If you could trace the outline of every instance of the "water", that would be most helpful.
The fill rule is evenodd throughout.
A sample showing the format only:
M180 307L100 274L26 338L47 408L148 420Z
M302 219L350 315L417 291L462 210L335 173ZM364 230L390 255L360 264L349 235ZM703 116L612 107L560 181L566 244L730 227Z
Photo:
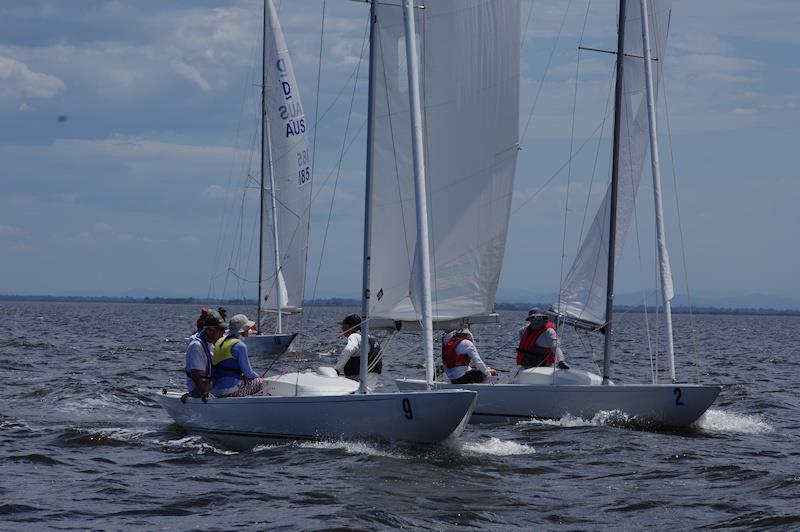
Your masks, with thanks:
M526 422L502 426L469 426L455 446L325 442L284 442L235 453L203 438L183 433L151 398L162 386L181 388L184 341L196 318L197 306L176 305L0 302L6 333L0 341L2 413L0 417L0 529L267 529L274 530L395 529L452 530L704 528L800 528L800 422L796 364L800 361L800 318L695 316L696 338L676 337L681 380L726 384L716 403L694 429L682 431L646 431L624 426L615 415ZM647 382L650 374L643 315L620 316L614 375L618 382ZM301 343L308 351L300 365L334 364L335 356L316 354L336 349L337 320L354 309L314 308L307 318ZM473 327L488 364L504 370L512 366L513 349L495 350L512 338L525 313L504 311L501 324ZM395 376L420 377L422 365L410 334L397 337L386 355L383 384L389 388ZM592 356L583 354L579 339L564 333L568 360L574 366L592 370ZM688 316L676 317L675 331L689 331ZM692 359L693 344L700 368L686 363ZM252 360L256 369L266 367L266 361Z

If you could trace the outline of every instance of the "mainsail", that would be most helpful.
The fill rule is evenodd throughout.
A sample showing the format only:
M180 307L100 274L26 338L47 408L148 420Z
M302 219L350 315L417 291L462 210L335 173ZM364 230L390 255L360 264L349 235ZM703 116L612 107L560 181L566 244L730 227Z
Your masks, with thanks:
M280 298L283 311L290 311L302 306L306 268L310 197L311 193L311 167L307 131L309 126L305 117L290 57L272 0L267 0L265 7L264 81L265 101L263 123L266 129L264 137L264 161L262 185L265 191L261 209L262 233L262 248L259 271L260 285L259 308L276 310ZM281 269L276 275L276 245ZM273 203L275 207L274 217L272 210Z
M627 0L626 5L624 76L621 110L616 235L614 254L615 265L619 261L635 207L635 201L648 145L648 116L645 92L645 82L641 34L642 26L640 5L639 0ZM609 190L605 196L590 228L585 237L553 307L558 314L600 326L606 323L605 315L609 249L609 228L611 201ZM671 0L651 0L649 23L653 59L663 61L671 10ZM653 82L657 92L660 80L661 68L657 66L653 71Z
M434 321L448 321L492 312L506 241L518 146L519 71L520 59L519 0L427 0L415 10L420 54L420 76L428 197L433 313ZM375 45L371 53L373 113L371 119L373 141L370 147L371 200L376 222L371 229L370 317L410 322L419 321L421 302L417 283L416 230L408 87L406 75L403 15L400 0L375 3Z

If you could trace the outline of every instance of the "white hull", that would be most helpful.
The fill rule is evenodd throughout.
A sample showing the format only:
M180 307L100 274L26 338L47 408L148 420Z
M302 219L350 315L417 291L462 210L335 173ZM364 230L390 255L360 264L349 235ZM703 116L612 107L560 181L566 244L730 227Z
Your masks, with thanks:
M243 338L247 346L249 356L260 355L279 355L284 353L289 347L296 336L296 334L284 334L254 335Z
M598 384L512 384L498 383L459 385L436 383L436 389L443 390L457 388L476 391L478 395L477 403L471 418L470 423L499 423L533 418L560 419L567 414L590 420L600 412L617 411L633 418L638 422L660 426L685 427L690 425L702 416L715 400L721 390L720 386L685 384L606 385ZM425 380L400 379L395 382L401 391L425 389ZM570 373L575 370L560 370L556 373Z
M177 423L187 431L208 434L230 447L248 447L278 438L305 440L334 439L359 440L400 441L419 443L437 443L462 432L474 408L476 396L474 392L459 390L446 390L434 392L417 392L296 397L256 396L237 398L210 398L206 404L199 399L189 397L185 404L180 401L181 393L171 392L156 395L156 399Z

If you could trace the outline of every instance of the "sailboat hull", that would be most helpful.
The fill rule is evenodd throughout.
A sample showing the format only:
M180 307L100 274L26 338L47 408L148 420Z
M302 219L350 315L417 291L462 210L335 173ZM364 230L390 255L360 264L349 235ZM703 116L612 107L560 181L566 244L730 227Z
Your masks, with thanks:
M621 413L633 422L669 427L687 427L699 419L716 399L721 390L721 386L687 384L613 385L489 384L456 385L437 383L436 388L442 390L460 388L478 392L477 404L470 420L471 423L502 423L534 418L547 419L560 419L568 414L588 420L603 412ZM406 379L396 380L398 388L402 391L424 389L426 381Z
M297 334L282 334L260 335L254 335L244 338L250 356L257 355L280 355L287 351Z
M328 396L283 397L271 396L254 396L238 398L210 398L206 403L196 398L190 398L183 404L180 399L181 393L169 392L157 395L156 399L167 411L177 424L189 432L208 434L225 445L235 448L248 447L278 439L313 440L357 440L400 441L418 443L438 443L450 437L456 437L462 432L474 408L477 394L473 391L455 390Z

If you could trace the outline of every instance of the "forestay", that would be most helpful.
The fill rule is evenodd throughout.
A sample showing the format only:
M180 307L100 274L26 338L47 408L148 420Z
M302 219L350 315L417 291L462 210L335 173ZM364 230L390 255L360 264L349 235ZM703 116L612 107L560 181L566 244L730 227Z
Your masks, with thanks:
M308 127L284 36L272 1L267 1L267 24L265 54L265 123L268 130L263 148L265 152L262 187L270 188L270 167L274 179L277 229L281 271L277 277L275 269L275 245L271 197L263 202L261 212L262 230L262 248L260 269L261 283L259 299L264 308L276 310L278 298L277 289L281 290L283 310L291 310L302 306L306 268L310 197L311 193L311 167L307 131Z
M635 200L648 144L648 117L645 90L644 64L642 59L641 14L639 0L626 0L625 53L623 71L624 81L622 98L617 209L616 243L614 253L615 265L619 261L635 207ZM593 222L582 243L578 254L561 288L560 293L553 306L559 314L598 325L604 324L607 289L610 195L607 191ZM650 17L651 53L659 62L653 70L653 82L657 96L671 10L671 0L651 0ZM670 264L665 256L666 268Z
M420 54L420 77L427 177L434 322L487 314L492 311L505 246L518 147L520 29L518 0L427 0L415 10ZM413 322L420 320L421 298L417 288L416 230L409 104L406 73L403 16L400 0L391 0L375 4L375 46L371 54L374 83L371 124L374 139L370 149L372 185L371 203L378 221L371 229L371 317Z

